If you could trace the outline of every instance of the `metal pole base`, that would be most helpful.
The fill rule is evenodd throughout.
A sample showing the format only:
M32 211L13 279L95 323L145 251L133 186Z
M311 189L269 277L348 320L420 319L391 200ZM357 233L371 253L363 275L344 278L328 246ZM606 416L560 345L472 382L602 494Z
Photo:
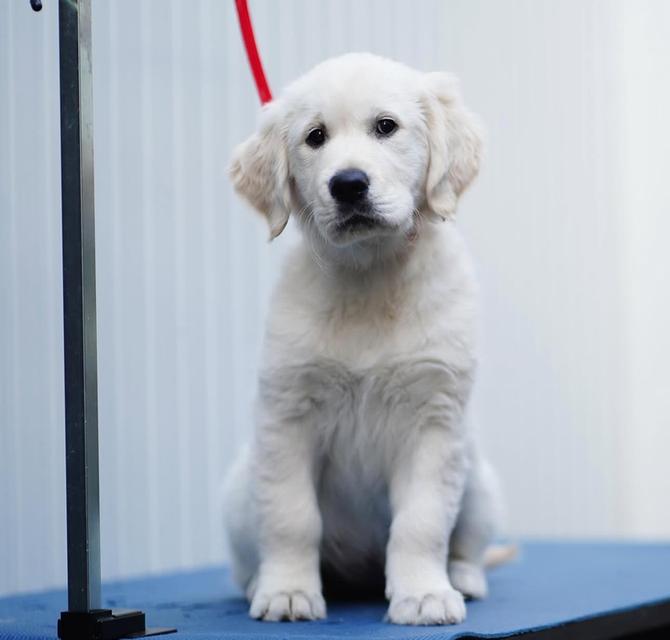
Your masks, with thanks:
M169 628L159 628L147 629L145 625L145 615L142 611L124 610L95 609L87 612L62 612L58 624L58 637L62 640L115 640L123 638L139 638L174 633L177 629Z

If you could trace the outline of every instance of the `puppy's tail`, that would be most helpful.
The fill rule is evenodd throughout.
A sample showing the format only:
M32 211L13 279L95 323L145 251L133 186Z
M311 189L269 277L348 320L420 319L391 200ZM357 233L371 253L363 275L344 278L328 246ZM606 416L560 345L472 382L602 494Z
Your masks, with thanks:
M483 563L486 569L490 569L507 563L517 558L519 552L519 548L517 544L509 543L511 544L495 544L491 545L485 550Z

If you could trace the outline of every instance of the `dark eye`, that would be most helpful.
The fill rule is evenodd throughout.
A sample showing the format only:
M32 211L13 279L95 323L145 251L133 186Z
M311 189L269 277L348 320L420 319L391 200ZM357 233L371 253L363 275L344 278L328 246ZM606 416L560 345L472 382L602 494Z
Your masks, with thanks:
M309 146L313 148L317 148L324 144L326 137L325 130L319 127L311 130L306 138L306 142Z
M376 132L380 135L384 136L388 136L396 130L398 126L396 122L389 118L382 118L377 121L376 128Z

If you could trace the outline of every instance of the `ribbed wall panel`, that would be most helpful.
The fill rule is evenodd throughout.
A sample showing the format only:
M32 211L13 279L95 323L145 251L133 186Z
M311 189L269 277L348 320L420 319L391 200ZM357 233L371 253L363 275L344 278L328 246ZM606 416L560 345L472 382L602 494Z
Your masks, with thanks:
M60 200L57 27L53 11L36 20L28 5L17 2L0 3L0 593L62 582L65 574L64 479L62 308L60 233Z
M463 202L461 219L479 266L484 296L483 353L476 403L484 438L506 484L512 533L554 536L670 532L655 526L647 510L629 508L646 497L630 491L624 448L632 434L623 416L636 415L625 392L629 374L625 339L630 333L622 275L628 222L619 202L627 174L621 160L620 3L599 1L387 0L253 0L251 9L269 80L274 91L322 59L350 50L372 50L426 70L450 69L461 77L467 103L483 117L489 132L487 158L479 181ZM296 235L293 229L269 246L264 223L235 199L224 172L232 149L254 129L259 104L240 42L233 1L94 0L93 13L99 378L103 575L112 577L223 561L219 505L221 477L250 432L258 353L269 294L283 253ZM27 0L0 2L0 593L63 584L65 577L64 470L57 22L56 1L47 1L41 14L31 13ZM631 512L647 515L642 525L630 521Z

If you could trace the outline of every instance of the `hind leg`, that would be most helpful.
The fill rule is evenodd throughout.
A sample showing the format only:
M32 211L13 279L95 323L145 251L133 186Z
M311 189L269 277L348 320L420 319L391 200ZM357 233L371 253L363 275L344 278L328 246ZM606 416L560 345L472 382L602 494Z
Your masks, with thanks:
M259 564L259 555L257 535L258 528L255 504L251 494L250 465L250 452L246 449L234 463L225 481L223 496L224 527L227 535L233 579L249 598L253 592Z
M448 571L451 584L467 598L483 598L487 595L488 589L484 566L484 553L496 534L500 510L500 502L497 478L487 461L474 455L468 478L458 519L450 540Z

